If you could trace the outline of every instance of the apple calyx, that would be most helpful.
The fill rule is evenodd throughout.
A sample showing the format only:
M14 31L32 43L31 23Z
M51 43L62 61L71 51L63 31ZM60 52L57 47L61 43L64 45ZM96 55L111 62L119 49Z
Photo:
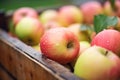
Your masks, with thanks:
M70 41L69 43L68 41L67 48L72 48L74 46L72 41Z

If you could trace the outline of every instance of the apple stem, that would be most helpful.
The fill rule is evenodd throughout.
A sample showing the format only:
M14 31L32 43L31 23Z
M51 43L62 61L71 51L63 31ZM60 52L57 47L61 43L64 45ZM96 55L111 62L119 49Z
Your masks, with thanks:
M106 56L108 53L108 51L106 51L105 54Z

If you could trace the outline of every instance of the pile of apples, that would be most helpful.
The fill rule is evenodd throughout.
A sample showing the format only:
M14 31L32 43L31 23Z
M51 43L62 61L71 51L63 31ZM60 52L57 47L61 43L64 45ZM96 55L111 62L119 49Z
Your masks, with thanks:
M120 31L119 33L120 27L120 0L115 0L115 5L117 9L116 11L113 11L112 6L111 6L109 1L107 1L103 4L100 3L96 1L91 1L84 3L83 4L79 6L73 5L69 5L61 6L60 8L56 9L49 9L42 11L39 15L38 13L35 9L28 7L23 7L16 10L13 14L12 21L14 26L13 27L14 30L11 33L15 35L15 37L19 39L28 45L32 46L34 48L47 57L63 65L70 63L74 69L73 73L77 76L78 76L84 79L91 80L119 80L120 78ZM99 14L103 14L109 16L116 16L118 20L118 22L114 27L105 29L97 33L94 30L94 16Z

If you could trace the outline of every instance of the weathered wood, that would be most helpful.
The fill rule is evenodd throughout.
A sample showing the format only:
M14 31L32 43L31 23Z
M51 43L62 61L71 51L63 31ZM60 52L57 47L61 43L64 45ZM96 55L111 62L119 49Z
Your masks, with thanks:
M49 59L42 56L39 52L35 51L32 47L28 46L22 42L17 39L10 36L5 32L1 30L0 31L0 64L2 64L9 72L10 73L18 80L80 80L80 78L76 77L72 72L71 74L70 70L59 64Z
M0 80L16 80L4 67L0 64Z

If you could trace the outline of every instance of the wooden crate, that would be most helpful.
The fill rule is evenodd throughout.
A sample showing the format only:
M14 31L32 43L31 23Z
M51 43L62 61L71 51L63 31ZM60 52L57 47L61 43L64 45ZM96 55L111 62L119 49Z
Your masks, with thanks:
M83 79L79 78L73 74L70 70L71 69L68 69L62 65L59 64L49 59L42 55L38 52L32 48L32 47L25 44L16 38L10 36L7 32L8 31L7 22L9 18L9 16L6 17L3 11L0 11L0 80L81 80Z

